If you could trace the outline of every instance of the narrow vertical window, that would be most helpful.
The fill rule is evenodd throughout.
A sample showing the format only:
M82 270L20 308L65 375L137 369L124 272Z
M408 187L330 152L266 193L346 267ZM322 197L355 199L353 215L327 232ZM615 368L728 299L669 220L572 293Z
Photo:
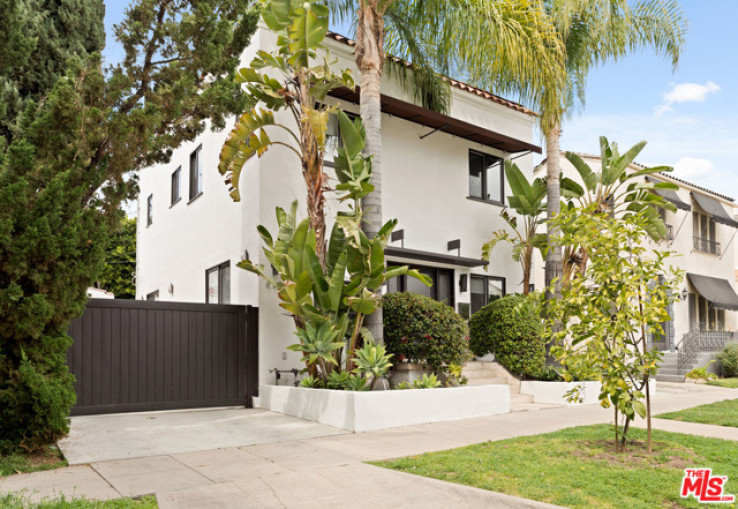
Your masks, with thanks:
M147 226L150 226L153 222L153 194L152 194L148 196L147 201Z
M178 202L181 198L180 184L181 180L181 167L179 167L171 174L171 206Z
M190 158L189 181L190 179L189 199L191 200L202 194L203 190L202 185L202 167L201 154L202 146L199 146L195 151L191 153Z
M226 262L206 271L206 303L219 304L228 304L231 302L230 279L230 262Z

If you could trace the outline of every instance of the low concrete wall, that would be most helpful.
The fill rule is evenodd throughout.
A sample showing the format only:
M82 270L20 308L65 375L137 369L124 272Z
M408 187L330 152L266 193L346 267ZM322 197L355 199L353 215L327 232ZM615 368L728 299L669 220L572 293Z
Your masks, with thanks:
M553 404L567 405L570 406L582 404L593 404L599 402L599 396L601 389L601 383L593 381L575 382L524 381L522 381L520 387L521 394L525 394L532 395L534 403ZM565 397L566 393L580 385L584 387L580 394L582 398L582 402L568 402ZM649 381L649 391L652 396L656 394L655 378Z
M362 432L408 425L482 417L510 411L510 394L508 385L489 385L446 388L356 392L283 386L261 385L260 390L261 408L321 423L354 432Z

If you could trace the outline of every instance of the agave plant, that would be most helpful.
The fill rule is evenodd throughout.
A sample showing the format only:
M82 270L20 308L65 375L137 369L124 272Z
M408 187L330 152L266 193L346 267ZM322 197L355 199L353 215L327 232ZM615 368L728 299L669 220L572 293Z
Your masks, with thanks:
M387 354L384 345L378 345L372 341L367 341L362 348L356 351L356 355L355 364L357 373L373 377L369 388L372 389L377 380L386 375L389 369L393 365L390 361L392 354Z

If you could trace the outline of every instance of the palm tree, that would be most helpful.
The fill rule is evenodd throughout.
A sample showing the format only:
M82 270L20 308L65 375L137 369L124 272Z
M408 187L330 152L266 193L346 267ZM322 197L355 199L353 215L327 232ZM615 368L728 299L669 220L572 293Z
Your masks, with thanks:
M556 82L555 75L563 76L556 66L562 51L540 2L502 2L481 0L327 0L328 7L339 20L352 22L356 28L355 60L360 73L360 112L366 131L366 153L372 157L372 183L376 191L366 199L364 230L371 239L382 224L382 197L381 80L386 59L386 51L413 64L411 73L416 98L425 106L442 111L448 108L450 95L437 72L446 73L460 65L485 71L488 82L503 90L513 90L524 97L541 98L546 83ZM382 339L382 310L371 315L367 325L378 342Z
M559 180L560 136L562 119L568 107L578 100L583 104L588 73L593 67L610 60L616 60L637 49L649 47L655 50L658 54L671 59L672 66L676 69L686 30L686 21L677 0L642 0L631 6L626 0L548 0L546 4L547 11L565 50L561 64L566 70L567 78L562 89L557 90L558 82L546 88L540 108L540 127L546 138L547 174L547 206L549 219L559 213L560 204L560 184ZM549 227L549 247L546 259L546 287L555 282L554 296L560 296L560 284L563 273L562 248L554 241L558 233Z

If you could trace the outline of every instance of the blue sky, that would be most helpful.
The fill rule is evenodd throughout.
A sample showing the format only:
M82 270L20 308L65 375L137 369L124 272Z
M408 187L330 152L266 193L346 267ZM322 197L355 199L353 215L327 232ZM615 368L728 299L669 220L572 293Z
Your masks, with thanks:
M635 54L615 63L609 63L591 72L588 80L586 105L564 122L561 149L595 153L599 152L598 137L604 135L617 142L623 151L640 140L647 140L648 144L638 159L640 163L650 165L670 165L675 167L675 175L714 190L738 198L738 172L733 168L738 162L738 29L734 26L738 15L738 2L734 0L683 0L681 4L689 21L684 51L677 70L673 73L670 63L647 51ZM127 4L126 0L106 1L106 28L108 32L107 60L114 61L120 59L120 51L112 39L111 25L121 20ZM345 29L339 27L335 30L346 33Z

